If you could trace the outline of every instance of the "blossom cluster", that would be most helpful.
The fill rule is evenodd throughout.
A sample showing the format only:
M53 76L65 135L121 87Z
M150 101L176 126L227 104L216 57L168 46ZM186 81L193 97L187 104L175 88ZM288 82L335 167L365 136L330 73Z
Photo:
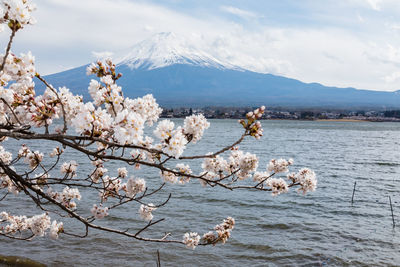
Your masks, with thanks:
M131 177L123 187L124 191L125 189L126 195L127 197L132 198L136 195L141 192L144 192L146 188L146 183L144 179L138 178L134 179L136 178Z
M0 72L0 100L0 123L5 124L8 122L24 122L28 123L31 119L32 112L36 106L36 102L34 102L34 86L33 77L35 73L34 58L30 52L26 54L22 54L18 57L10 52L5 60L4 55L0 53L0 62L4 62L4 67ZM14 114L10 115L10 108L14 107ZM12 80L13 81L8 88L6 88ZM21 107L22 103L28 105Z
M198 245L201 238L200 237L197 232L192 232L188 233L185 233L183 238L183 242L188 248L192 248L194 250L197 245Z
M114 177L109 176L104 174L109 171L104 167L102 160L96 160L91 163L97 167L92 173L90 177L94 183L101 183L103 188L100 192L100 198L102 202L106 202L109 197L119 197L124 196L119 192L121 191L125 192L125 196L130 199L134 199L136 195L140 193L145 192L146 188L146 181L141 178L136 178L132 176L125 182L122 180L128 176L128 171L125 167L117 168L118 176ZM98 206L94 204L91 212L96 219L101 219L108 215L109 207ZM147 218L152 217L151 213L152 209L151 208L152 204L149 204L149 208L143 207L139 212L142 218Z
M151 221L153 218L152 212L157 209L154 204L150 203L146 205L142 204L139 209L139 213L141 218L144 220L149 221Z
M188 117L185 118L184 123L183 131L187 136L188 141L195 143L200 140L203 135L204 131L209 128L210 124L206 119L203 114L200 114L196 115L192 115Z
M130 198L134 198L137 194L146 191L146 181L141 178L134 178L132 175L125 184L122 180L128 176L128 172L125 167L117 169L118 173L118 177L112 177L108 175L104 175L109 171L103 166L103 162L100 160L96 160L98 161L91 162L97 167L92 173L90 177L94 183L99 183L101 179L101 181L103 188L101 191L100 196L102 201L107 201L108 197L114 197L121 196L120 192L121 190L125 192L126 197Z
M180 157L186 148L186 145L190 142L197 143L202 137L205 129L209 128L210 124L202 114L192 115L185 118L183 128L179 126L180 127L175 128L174 122L167 120L163 120L159 122L156 128L153 133L156 137L160 139L161 143L159 147L163 152L173 157L178 158Z
M3 146L0 146L0 159L3 163L8 164L11 162L12 158L12 154L9 152L5 150Z
M21 190L6 173L3 172L3 170L0 170L0 189L7 188L8 192L12 193L15 195L17 195L20 191ZM12 166L11 169L15 170Z
M0 23L7 23L11 29L17 30L28 24L36 24L36 19L30 14L36 9L35 5L26 0L4 0L0 9Z
M166 182L184 184L190 181L190 176L192 173L192 171L189 165L181 163L178 163L175 169L172 170L175 172L169 171L160 171L161 178Z
M204 241L205 244L211 244L215 245L218 243L225 243L229 239L231 235L231 231L233 230L235 225L235 220L231 217L226 218L221 224L216 225L214 228L215 232L211 231L204 234L201 238L196 232L185 233L183 239L183 243L189 248L195 249L195 248L199 243L201 239Z
M158 123L156 128L153 133L156 137L160 139L161 143L161 148L163 152L175 158L179 158L184 151L188 142L183 132L184 130L180 127L174 128L175 126L173 122L169 120L163 120Z
M76 188L71 188L67 186L67 187L64 188L62 192L53 192L51 187L48 188L47 193L49 196L67 208L73 210L77 207L76 203L74 199L80 200L81 199L81 195L78 189Z
M94 160L96 161L92 161L92 163L95 167L95 170L91 173L90 177L93 182L94 183L98 183L101 178L108 172L108 169L104 167L103 162L102 160Z
M287 159L280 159L271 159L267 167L267 170L270 172L278 173L287 172L289 171L288 167L293 164L293 159L285 160Z
M239 120L239 123L247 130L249 135L253 136L257 139L260 139L263 134L263 130L261 124L261 123L257 120L261 118L265 111L265 106L263 106L251 112L248 112L246 115L247 122L243 119Z
M91 210L92 215L97 219L101 219L109 215L108 212L108 207L98 206L95 204L94 204Z
M288 179L292 180L293 183L297 183L301 185L300 186L298 190L298 192L303 192L301 193L305 194L309 191L315 191L315 190L317 186L317 182L316 175L314 171L308 168L302 168L296 173L292 173L288 174Z
M7 188L8 192L12 193L16 196L18 194L20 190L10 178L4 171L3 169L0 169L0 189ZM12 159L12 153L9 152L4 149L4 147L0 145L0 161L7 165L11 163ZM13 166L11 168L14 170Z
M109 197L115 197L120 195L119 191L123 188L123 185L122 180L116 177L111 177L107 175L102 178L102 185L103 189L102 190L101 189L99 194L102 202L106 202Z
M287 193L289 189L289 186L285 180L281 178L270 178L275 174L289 172L289 166L293 164L293 159L285 160L287 159L272 159L267 166L267 172L256 172L254 175L254 180L260 183L266 182L264 184L271 189L273 197L283 193ZM310 191L315 191L317 185L317 181L315 172L308 168L302 168L296 173L292 172L292 173L287 174L287 179L291 181L291 185L299 185L298 192L305 194Z
M22 145L19 151L18 156L18 157L23 158L25 163L29 164L29 165L31 169L34 169L42 162L44 154L38 151L36 151L32 152L26 145Z
M6 212L1 212L0 215L1 220L0 220L0 233L6 235L14 235L26 231L30 230L33 236L44 236L49 229L49 234L52 239L57 239L59 234L63 232L63 223L61 222L53 221L51 224L51 220L47 213L44 213L40 215L36 215L31 217L23 216L15 216L11 215ZM1 225L4 223L9 223L5 225Z
M274 196L276 196L282 193L287 193L289 189L287 184L284 179L280 178L271 178L267 180L266 185L271 188L273 197Z
M77 162L73 160L69 162L64 162L61 166L61 170L60 168L61 173L63 173L72 177L76 176L76 172L78 164L76 163Z
M258 166L258 159L256 155L248 152L245 153L237 148L233 148L230 153L229 160L225 160L222 156L218 155L214 157L209 157L204 159L202 166L203 170L208 174L208 177L222 177L225 175L230 175L235 174L241 181L251 176L251 174L257 170Z

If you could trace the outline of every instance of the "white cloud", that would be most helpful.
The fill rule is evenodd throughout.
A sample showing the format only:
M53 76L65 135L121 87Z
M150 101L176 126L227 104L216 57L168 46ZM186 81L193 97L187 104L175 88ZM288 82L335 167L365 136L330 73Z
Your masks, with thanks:
M365 21L365 20L358 12L357 14L357 18L360 23L366 22Z
M256 13L231 6L221 6L220 9L225 12L238 16L245 19L251 19L259 17Z
M389 75L385 76L384 78L385 82L390 83L392 83L400 78L400 71L396 71L398 72L394 72Z
M368 4L369 4L371 8L377 11L380 11L381 10L381 6L380 5L382 1L383 0L366 0Z
M112 57L114 53L109 51L104 51L100 52L92 51L92 56L96 59L104 59Z

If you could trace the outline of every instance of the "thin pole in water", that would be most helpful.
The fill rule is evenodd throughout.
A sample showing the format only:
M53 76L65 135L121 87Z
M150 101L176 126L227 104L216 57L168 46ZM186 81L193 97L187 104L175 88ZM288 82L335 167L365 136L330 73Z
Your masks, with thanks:
M395 228L395 222L394 217L392 204L390 195L389 197L390 205L392 217L393 224L393 228Z
M157 262L157 267L161 267L160 257L159 250L157 250L157 259L156 264Z
M351 203L353 204L355 191L356 189L356 181L355 181L352 195Z

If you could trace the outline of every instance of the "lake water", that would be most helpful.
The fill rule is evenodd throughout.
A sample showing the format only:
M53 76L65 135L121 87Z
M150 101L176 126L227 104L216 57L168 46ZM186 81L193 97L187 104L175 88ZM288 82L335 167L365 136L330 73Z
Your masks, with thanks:
M263 121L264 135L260 141L248 138L241 144L241 149L255 153L261 158L259 170L263 169L271 158L293 158L295 163L291 170L296 171L303 167L310 167L318 174L318 190L303 197L292 189L288 194L272 197L269 192L239 191L232 192L219 188L204 188L195 180L184 186L168 184L162 194L152 201L160 203L170 192L173 196L168 205L154 212L155 219L167 219L148 232L149 236L159 236L166 232L171 232L173 238L180 239L186 231L205 233L228 216L236 218L236 226L232 233L232 237L225 245L198 247L193 251L180 245L156 244L139 242L128 238L91 230L87 239L79 239L61 235L57 241L46 238L37 238L29 242L11 240L0 238L0 254L27 257L50 266L156 266L156 254L159 249L162 266L400 266L400 160L400 123L281 121ZM241 133L241 126L234 120L211 120L211 126L200 143L189 148L184 155L198 154L214 151L234 141ZM114 211L107 218L97 222L100 224L134 230L146 224L138 219L138 205L133 205ZM16 197L10 197L7 201L0 202L0 211L4 210L31 214L40 213L32 210L29 201ZM145 178L149 187L155 187L162 182L157 172L141 169L137 175ZM70 151L65 155L78 161L81 174L88 170L87 160ZM87 213L96 200L95 196L83 193L83 197L89 200L87 206L78 203L78 212ZM388 196L391 196L398 228L393 229ZM65 229L81 229L80 225L64 219ZM32 148L46 149L46 143L31 143ZM357 184L353 206L351 200L355 180ZM13 142L6 146L15 149ZM131 174L136 172L129 168ZM179 124L182 120L174 120Z

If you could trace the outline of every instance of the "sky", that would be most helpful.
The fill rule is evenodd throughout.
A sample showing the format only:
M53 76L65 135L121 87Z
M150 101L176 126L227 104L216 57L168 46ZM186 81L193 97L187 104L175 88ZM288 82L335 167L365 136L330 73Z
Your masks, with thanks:
M224 0L44 0L36 0L37 8L34 14L38 22L17 33L14 43L13 52L18 53L32 51L36 58L37 71L42 74L54 73L86 64L103 55L117 55L135 44L160 32L172 32L194 42L203 50L220 59L250 70L293 78L306 82L316 82L331 86L346 87L384 91L400 90L400 0ZM0 34L1 45L5 47L8 37L6 31Z

